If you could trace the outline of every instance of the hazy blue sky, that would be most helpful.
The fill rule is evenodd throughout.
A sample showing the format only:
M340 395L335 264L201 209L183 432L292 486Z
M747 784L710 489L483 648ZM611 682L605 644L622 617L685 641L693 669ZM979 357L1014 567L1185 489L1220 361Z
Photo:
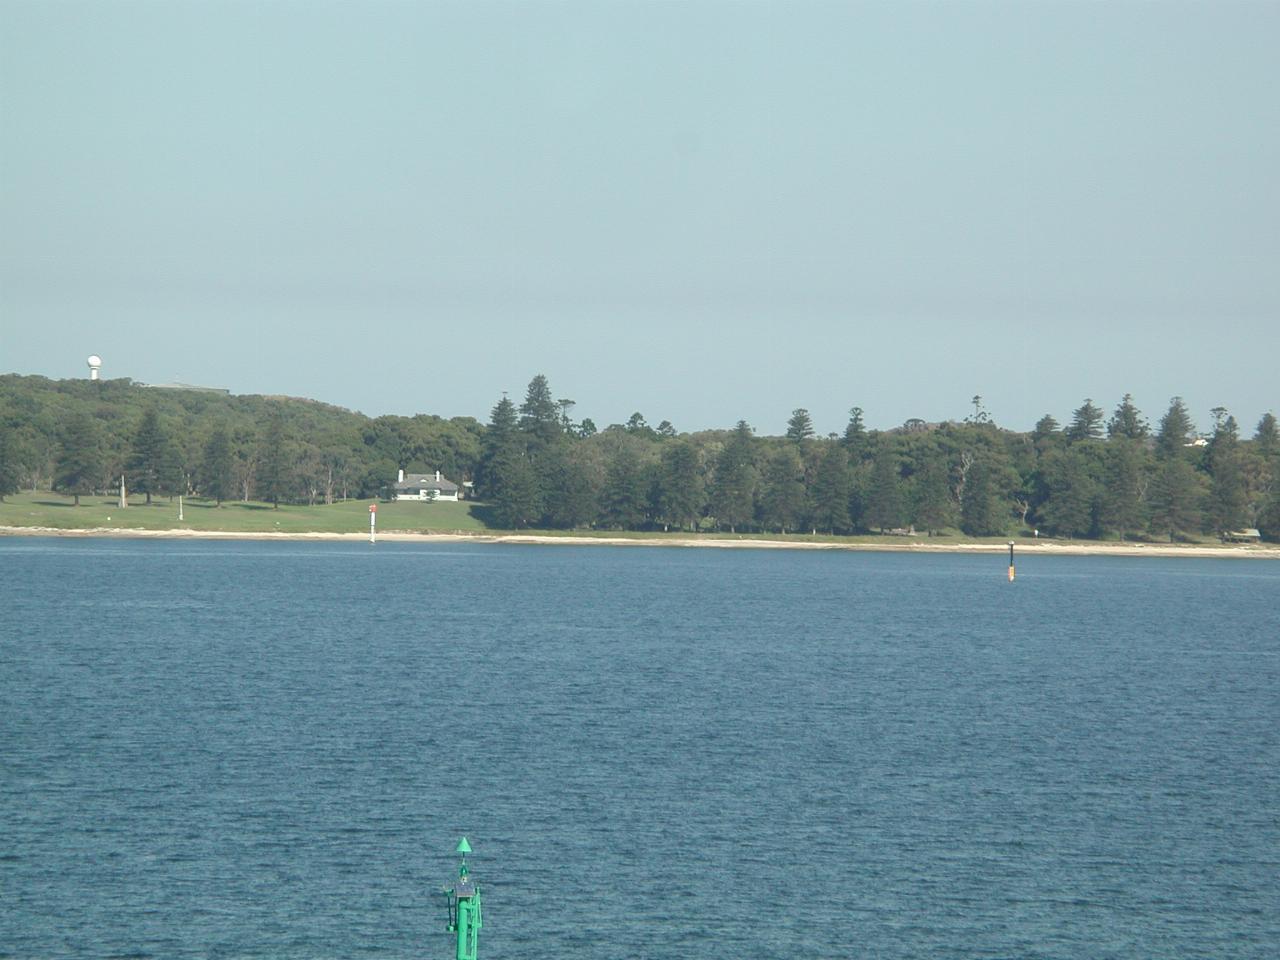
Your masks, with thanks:
M0 2L0 371L82 377L89 352L102 354L105 375L313 397L368 412L486 416L504 388L518 399L535 372L602 426L638 411L686 430L750 421L762 433L780 433L792 408L809 407L820 431L840 430L855 403L874 427L965 416L977 392L1000 424L1026 430L1045 411L1065 420L1087 395L1109 412L1127 390L1153 422L1180 392L1204 429L1211 406L1226 405L1250 432L1262 412L1280 409L1280 3L799 3L59 2Z

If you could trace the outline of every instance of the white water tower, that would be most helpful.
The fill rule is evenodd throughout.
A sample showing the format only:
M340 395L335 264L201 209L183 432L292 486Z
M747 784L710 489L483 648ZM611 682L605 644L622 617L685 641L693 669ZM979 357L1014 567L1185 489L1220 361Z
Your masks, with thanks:
M92 355L87 358L87 362L90 372L90 380L98 380L100 369L102 365L102 361L100 357L96 355Z

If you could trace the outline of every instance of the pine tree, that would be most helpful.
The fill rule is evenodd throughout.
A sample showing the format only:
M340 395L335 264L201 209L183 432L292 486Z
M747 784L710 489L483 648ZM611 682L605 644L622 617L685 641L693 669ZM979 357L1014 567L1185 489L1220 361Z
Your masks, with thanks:
M852 462L856 464L862 461L865 457L868 437L863 421L863 409L856 406L850 409L850 418L845 430L841 441L846 449Z
M766 527L785 533L798 529L805 511L805 489L803 481L803 466L795 448L787 446L775 451L767 460L761 483L761 516Z
M477 495L484 500L491 500L498 496L496 462L509 452L509 448L517 443L518 427L516 410L512 401L505 394L492 409L490 422L484 436L481 457L476 469L475 484Z
M814 431L809 412L803 408L798 408L793 411L787 427L786 434L787 439L798 446L803 446L805 442L814 436Z
M520 407L519 427L522 431L532 436L539 445L551 442L561 431L559 408L555 402L546 377L538 373L528 385L525 402Z
M664 527L672 525L695 529L703 506L705 484L699 473L698 451L691 443L681 440L665 446L662 452L658 478L657 513Z
M992 465L984 458L978 458L971 466L966 477L961 504L960 528L966 535L980 537L1002 535L1007 524L997 491Z
M947 464L941 451L934 451L915 476L913 520L914 525L932 535L957 524L956 507L949 488Z
M1257 526L1262 536L1269 541L1274 542L1280 541L1280 486L1276 486L1271 492L1268 498L1263 502L1257 518Z
M278 509L280 500L288 495L291 454L287 446L283 418L280 413L273 413L270 418L261 445L258 457L257 482L259 496L272 504L274 509Z
M601 494L601 516L606 525L625 530L637 530L643 528L648 500L648 492L645 475L639 458L630 444L623 444L616 451L607 468L605 482Z
M587 525L595 519L599 511L599 492L592 470L581 454L582 446L559 443L548 447L540 458L537 472L540 489L554 492L543 499L543 521L548 527L571 529Z
M19 486L19 454L17 441L13 431L4 423L0 421L0 503L4 502L5 496L18 492Z
M129 484L134 491L145 493L147 506L151 504L153 493L162 492L162 474L168 472L173 458L169 450L170 440L162 428L155 406L150 406L144 413L132 439L131 454L126 466Z
M164 447L160 466L158 492L171 498L176 494L184 494L188 492L188 472L187 467L182 457L182 452L177 444L170 440Z
M1082 406L1074 411L1072 423L1068 427L1065 432L1067 439L1072 442L1101 438L1104 413L1087 398Z
M204 496L215 498L216 506L220 506L223 500L233 497L235 492L234 457L229 434L225 426L220 424L213 430L204 446L200 472L200 489Z
M1031 438L1034 449L1041 454L1062 445L1065 439L1059 428L1059 424L1051 414L1045 414L1035 425L1031 434Z
M495 444L500 445L515 436L518 424L514 403L504 394L492 410L490 423L486 435L486 441Z
M1211 479L1209 493L1206 503L1205 527L1210 531L1223 533L1243 527L1247 518L1248 500L1237 423L1223 408L1214 408L1215 430L1206 450L1205 462Z
M1055 418L1050 414L1045 414L1035 425L1032 432L1032 437L1033 441L1039 441L1048 437L1058 432L1059 425Z
M1240 455L1236 454L1220 458L1211 479L1205 520L1207 529L1214 532L1224 533L1244 527L1248 518L1248 495Z
M1249 485L1255 501L1255 509L1259 512L1258 525L1262 522L1261 515L1272 509L1272 504L1280 505L1280 432L1277 428L1276 416L1268 412L1262 417L1257 425L1253 440L1252 468Z
M1173 397L1169 409L1161 419L1157 435L1156 444L1157 455L1162 459L1166 459L1185 456L1185 450L1191 439L1193 425L1181 397Z
M1117 407L1112 417L1108 422L1107 431L1109 439L1122 438L1133 440L1145 439L1149 434L1149 425L1134 405L1131 395L1126 393Z
M477 474L478 493L492 504L496 522L501 528L514 529L529 526L543 515L543 488L538 481L538 471L529 452L530 446L551 442L559 436L559 421L546 379L540 375L530 384L526 406L530 412L517 420L514 404L505 394L493 409Z
M1269 412L1262 417L1257 425L1255 434L1253 439L1257 446L1259 453L1265 458L1270 459L1280 452L1280 430L1277 426L1277 418Z
M736 533L738 528L747 525L753 519L755 510L755 490L757 478L754 462L754 441L752 428L744 421L740 420L729 437L716 462L715 475L711 493L711 507L718 524Z
M1055 533L1069 537L1088 536L1095 532L1095 503L1098 493L1098 487L1093 471L1094 463L1088 454L1076 447L1046 455L1041 469L1048 489L1048 497L1039 510L1044 526Z
M63 435L61 452L55 466L54 488L71 493L74 497L75 506L80 506L80 496L96 490L104 479L105 465L100 430L96 422L85 413L75 412L68 418Z
M1152 484L1150 495L1151 511L1150 527L1153 534L1166 535L1171 542L1180 534L1194 530L1199 526L1201 517L1200 508L1203 492L1202 484L1195 470L1183 456L1172 456L1164 461Z
M1104 480L1100 488L1098 521L1101 530L1117 532L1124 540L1127 535L1145 529L1147 524L1145 491L1148 483L1148 463L1150 456L1140 440L1129 438L1123 434L1119 434L1107 444L1103 465Z
M887 447L881 447L874 457L865 504L864 519L866 525L883 531L898 527L902 521L903 506L900 485L900 473L897 454Z
M516 529L529 526L543 513L541 493L532 464L516 443L508 443L498 452L490 466L493 475L491 481L493 491L492 498L493 514L498 526L507 529Z
M872 467L868 462L855 460L851 453L850 457L848 513L850 520L850 529L854 531L867 528L866 517L866 505Z
M850 482L847 450L843 446L829 442L816 471L810 494L811 508L810 523L814 529L834 533L847 531L851 526L849 513Z

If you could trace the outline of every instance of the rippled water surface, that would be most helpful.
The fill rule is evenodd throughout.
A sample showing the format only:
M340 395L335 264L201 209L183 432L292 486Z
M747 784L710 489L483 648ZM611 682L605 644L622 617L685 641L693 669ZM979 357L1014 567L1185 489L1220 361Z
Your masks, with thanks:
M1264 561L1025 557L1011 586L1001 558L746 550L232 543L0 539L0 955L14 957L452 957L438 890L454 871L453 844L465 832L485 897L482 958L983 957L1280 957L1280 565Z

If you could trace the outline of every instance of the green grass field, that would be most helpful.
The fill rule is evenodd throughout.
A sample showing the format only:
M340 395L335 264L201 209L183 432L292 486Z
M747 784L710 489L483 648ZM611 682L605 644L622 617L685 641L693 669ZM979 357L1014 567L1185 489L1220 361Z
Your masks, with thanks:
M278 510L265 503L224 502L219 508L211 501L183 498L183 521L178 521L178 501L155 497L151 506L144 505L145 497L131 498L130 506L121 510L115 497L82 496L80 507L73 506L73 499L44 491L9 495L0 506L0 526L70 529L112 528L146 530L189 529L198 531L265 532L287 532L366 533L369 528L369 503L378 502L378 530L382 532L480 533L487 530L482 521L471 512L480 505L467 502L415 503L403 502L355 501L313 506L281 505Z
M268 503L229 501L219 507L204 499L183 499L184 520L178 521L178 502L156 497L150 507L140 495L125 509L119 508L116 497L82 495L80 507L73 506L73 499L45 491L11 494L0 506L0 526L49 528L63 530L90 529L149 530L187 529L197 531L241 533L368 533L370 503L377 502L378 532L486 534L511 533L486 526L487 506L476 502L390 502L363 500L312 506L282 505L276 510ZM934 537L858 536L747 534L595 530L523 530L518 533L552 537L622 538L647 541L704 539L845 545L883 545L903 548L913 543L927 543L935 546L988 544L1003 545L1007 538L971 538L956 532ZM1183 545L1219 546L1217 538L1194 538Z
M131 498L131 506L121 510L115 497L82 495L80 507L73 506L73 498L45 491L16 493L0 504L0 526L62 529L189 530L250 533L367 533L369 503L378 502L378 532L447 533L478 534L503 532L485 525L486 506L476 502L438 503L355 501L313 506L281 505L278 510L265 503L229 501L218 507L204 499L183 499L183 521L178 520L178 501L155 497L151 506L144 505L144 497ZM691 538L833 543L888 543L904 545L904 537L779 535L670 532L629 532L609 530L527 530L519 532L552 536L654 540ZM967 537L934 537L934 542L974 542Z

